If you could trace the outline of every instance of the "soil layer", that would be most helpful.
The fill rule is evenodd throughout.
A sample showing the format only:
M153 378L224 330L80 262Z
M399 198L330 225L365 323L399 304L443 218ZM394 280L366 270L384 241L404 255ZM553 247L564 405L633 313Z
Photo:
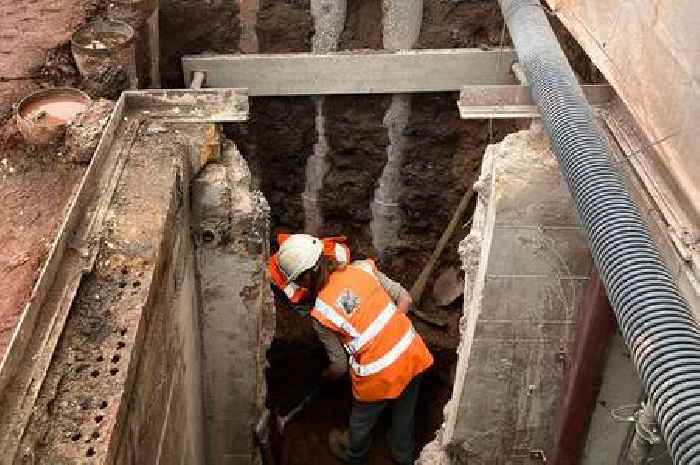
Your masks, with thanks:
M61 146L52 146L41 150L25 144L11 119L0 130L0 145L2 149L0 160L0 217L4 219L0 224L0 243L4 247L0 259L0 360L4 355L15 326L30 295L35 282L63 218L68 203L84 172L85 167L75 165L61 158L66 150Z
M220 0L204 3L200 0L161 0L160 5L160 37L162 61L161 71L163 88L180 88L184 85L181 66L181 59L183 55L207 52L226 53L234 53L238 51L240 33L239 2L235 0Z
M376 252L372 247L370 227L371 217L370 204L387 158L386 149L389 141L386 128L381 124L390 101L388 96L332 96L325 100L326 126L329 149L327 157L329 168L324 179L321 195L322 209L325 223L324 230L325 235L344 235L348 237L350 247L354 258L376 257Z
M330 452L328 445L328 433L333 429L347 429L352 403L351 387L348 377L336 381L323 383L318 393L297 417L286 426L281 435L273 426L272 438L279 465L304 465L312 463L322 465L338 465L338 461ZM321 371L327 362L323 348L320 344L312 341L287 343L276 340L268 354L271 366L268 371L269 393L268 407L275 414L285 414L318 385ZM442 422L442 409L451 395L456 357L454 350L434 351L435 363L422 377L419 397L416 408L416 454L425 444L434 439L434 434ZM376 465L393 465L389 452L388 436L390 432L390 408L386 408L373 431L373 441L367 462Z
M314 28L310 10L309 0L261 0L258 13L256 29L258 37L259 48L261 53L267 52L273 53L309 51L311 47L311 40Z
M511 44L506 30L502 41L500 36L504 33L503 26L503 20L498 2L494 0L470 0L458 2L441 0L424 0L423 15L421 29L418 42L414 48L454 48L487 47L497 46L502 42L505 47Z
M340 37L338 46L338 50L368 49L382 49L382 0L353 0L347 2L346 20L345 27Z

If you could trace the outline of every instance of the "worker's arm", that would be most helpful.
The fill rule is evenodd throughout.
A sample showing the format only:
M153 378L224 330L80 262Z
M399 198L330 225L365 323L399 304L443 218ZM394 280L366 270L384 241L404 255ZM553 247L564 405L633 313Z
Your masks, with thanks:
M314 319L313 324L319 338L325 348L331 364L323 371L322 376L327 379L334 380L343 376L348 369L347 355L338 337L335 333L321 325L318 321Z
M381 285L391 298L396 303L398 311L404 314L407 314L412 302L412 299L409 292L397 282L391 279L379 270L377 269L375 273Z

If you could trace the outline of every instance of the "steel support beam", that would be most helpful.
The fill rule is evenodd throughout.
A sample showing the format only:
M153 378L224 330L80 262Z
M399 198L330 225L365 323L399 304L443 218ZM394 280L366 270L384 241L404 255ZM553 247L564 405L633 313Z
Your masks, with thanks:
M191 55L183 57L183 68L187 87L196 72L204 72L206 76L206 86L212 88L248 88L250 96L273 96L433 92L458 91L465 85L480 84L510 84L515 83L510 66L517 60L513 49L484 50L478 49L442 49L438 50L407 50L396 52L364 52L264 54L226 55Z
M541 116L530 94L530 87L526 85L470 85L462 87L460 97L457 103L461 119L510 118L535 118ZM599 106L610 102L615 94L610 85L581 85L584 93L590 105Z

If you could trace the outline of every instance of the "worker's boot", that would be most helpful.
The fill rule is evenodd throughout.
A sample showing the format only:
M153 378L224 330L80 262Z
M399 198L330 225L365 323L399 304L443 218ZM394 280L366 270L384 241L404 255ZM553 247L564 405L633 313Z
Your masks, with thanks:
M349 458L347 454L347 450L349 443L349 431L342 431L334 429L329 432L329 448L333 456L334 456L344 463L349 463Z

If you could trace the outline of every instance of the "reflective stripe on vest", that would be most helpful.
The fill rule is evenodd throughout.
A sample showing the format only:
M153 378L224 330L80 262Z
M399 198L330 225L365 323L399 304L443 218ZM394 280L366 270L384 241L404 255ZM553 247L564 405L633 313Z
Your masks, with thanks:
M357 330L353 327L351 323L342 316L332 307L319 298L316 298L315 307L325 318L329 320L337 327L345 332L350 337L355 338L360 336Z
M344 346L350 355L355 354L367 343L380 333L391 319L396 311L396 307L394 303L390 301L382 311L366 329L364 332Z
M352 355L349 361L352 368L356 375L362 377L370 376L378 373L391 365L409 348L415 337L416 333L412 325L409 328L396 345L384 355L378 359L368 364L358 364Z
M376 280L376 274L375 276L374 270L370 262L366 260L358 260L351 265L368 273L373 276Z
M339 243L335 243L335 255L336 261L337 261L342 264L348 262L349 257L345 247Z
M286 285L283 290L286 296L291 300L294 296L296 292L300 289L300 286L292 282L291 282Z

